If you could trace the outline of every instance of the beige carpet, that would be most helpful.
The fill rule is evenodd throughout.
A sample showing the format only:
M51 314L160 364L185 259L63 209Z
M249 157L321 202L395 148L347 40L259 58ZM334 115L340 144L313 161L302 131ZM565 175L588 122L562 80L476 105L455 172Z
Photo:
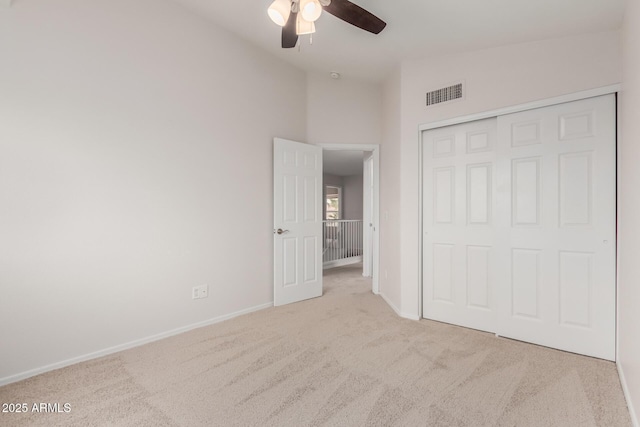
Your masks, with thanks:
M493 335L429 321L416 322L398 318L385 303L370 292L370 281L363 279L357 269L346 267L327 272L323 298L262 311L110 356L62 369L0 388L0 402L26 402L71 403L70 414L0 414L1 426L105 425L122 426L320 426L401 425L410 426L631 426L614 363L498 338Z

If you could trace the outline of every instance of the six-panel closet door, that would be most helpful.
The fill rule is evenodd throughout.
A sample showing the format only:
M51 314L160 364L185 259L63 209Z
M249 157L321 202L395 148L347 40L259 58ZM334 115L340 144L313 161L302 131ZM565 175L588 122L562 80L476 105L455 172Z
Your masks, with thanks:
M497 333L502 336L611 360L615 357L615 97L610 95L521 112L481 121L428 131L423 134L423 222L423 317Z
M496 327L496 272L499 268L495 254L496 238L494 216L497 200L494 196L496 192L495 165L496 157L496 118L484 120L433 130L423 134L423 204L423 317L486 331L494 332Z
M615 214L616 198L615 173L615 97L610 95L502 116L498 118L499 168L498 180L510 184L500 199L502 204L500 223L507 228L500 263L507 267L501 273L498 294L501 318L495 331L500 335L574 352L611 360L615 360Z

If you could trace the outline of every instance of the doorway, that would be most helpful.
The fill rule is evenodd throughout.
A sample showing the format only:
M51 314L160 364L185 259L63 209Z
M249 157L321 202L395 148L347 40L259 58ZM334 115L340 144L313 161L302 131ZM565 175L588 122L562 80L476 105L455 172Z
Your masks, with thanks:
M379 236L378 220L379 200L379 146L358 144L319 144L323 151L323 264L325 268L333 268L357 263L362 266L362 276L372 278L372 292L379 294L378 272Z

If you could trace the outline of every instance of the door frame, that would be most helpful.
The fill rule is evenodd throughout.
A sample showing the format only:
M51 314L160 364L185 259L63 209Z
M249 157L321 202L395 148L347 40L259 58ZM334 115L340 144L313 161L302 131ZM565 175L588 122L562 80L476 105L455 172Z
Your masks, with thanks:
M621 91L621 84L616 84L545 99L483 112L427 123L420 125L418 129L419 133L418 143L419 157L418 189L419 221L418 228L419 232L418 263L418 319L424 318L423 305L423 283L424 277L423 254L424 235L423 224L423 171L424 167L423 138L424 131L500 116L524 111L534 109L605 95L616 94ZM616 281L616 295L617 293L617 279ZM617 334L617 324L616 326L616 336Z
M373 223L373 172L373 153L365 157L363 163L363 250L363 277L373 277Z
M379 294L379 222L380 168L380 145L376 144L338 144L333 143L329 144L315 144L324 150L335 151L367 151L372 152L373 178L373 204L372 221L374 230L373 235L373 252L372 256L373 264L371 269L372 273L372 292L377 295Z

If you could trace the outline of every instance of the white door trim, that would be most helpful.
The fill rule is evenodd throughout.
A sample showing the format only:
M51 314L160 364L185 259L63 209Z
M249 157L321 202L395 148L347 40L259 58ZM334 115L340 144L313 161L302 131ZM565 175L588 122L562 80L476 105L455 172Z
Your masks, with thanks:
M419 213L418 228L419 232L418 263L418 285L418 319L423 319L423 245L424 241L423 218L423 170L424 166L423 157L423 132L429 130L503 115L575 101L603 95L613 94L621 91L621 84L616 84L573 93L551 98L544 99L531 102L473 114L423 124L419 126L418 150L419 150L418 198Z
M324 150L339 151L371 151L373 155L373 210L372 214L374 227L373 242L372 290L374 294L379 295L379 199L380 177L379 173L380 167L380 145L376 144L315 144Z
M373 277L372 269L373 261L373 223L372 219L373 213L373 153L364 157L363 170L364 174L363 181L363 249L363 277Z

